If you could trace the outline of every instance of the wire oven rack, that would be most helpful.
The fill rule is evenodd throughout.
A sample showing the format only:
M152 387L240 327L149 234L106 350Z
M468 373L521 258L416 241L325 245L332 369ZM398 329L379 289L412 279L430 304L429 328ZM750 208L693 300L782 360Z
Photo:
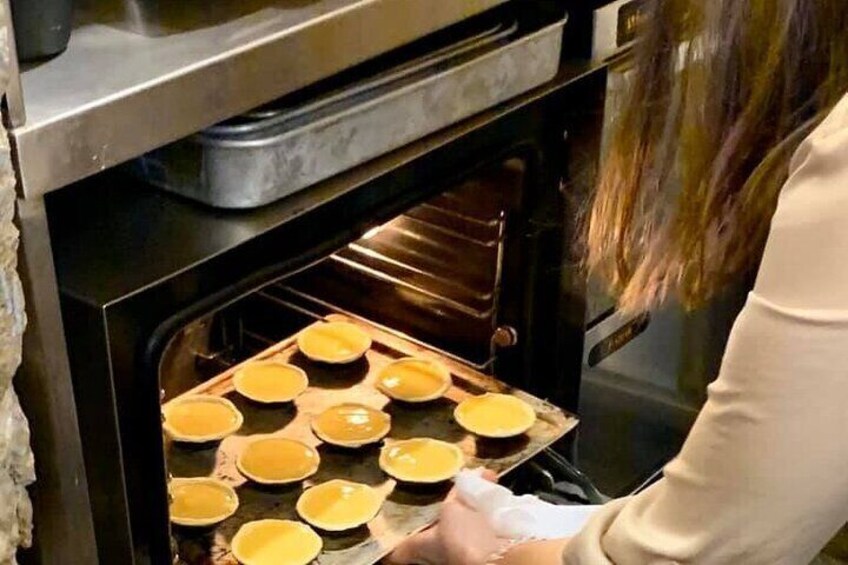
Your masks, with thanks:
M305 368L310 380L310 388L290 406L269 408L251 403L234 392L231 379L237 365L184 394L206 393L226 396L236 404L246 417L240 432L213 446L189 447L175 443L167 443L168 472L173 476L215 476L235 486L241 499L237 514L212 529L205 530L174 528L173 533L181 563L201 563L236 564L229 548L229 541L243 522L263 518L296 518L294 503L304 487L333 478L344 478L372 485L386 497L381 513L365 527L340 535L323 534L324 550L317 560L323 565L364 565L377 562L405 537L424 528L435 519L446 488L416 488L400 485L383 474L377 463L378 449L343 450L320 444L310 430L310 418L328 406L345 401L361 402L387 411L393 417L390 438L431 437L456 443L465 452L468 467L486 467L503 474L527 461L578 425L575 417L542 400L510 387L461 363L356 319L333 315L328 319L344 319L356 323L371 335L375 343L364 359L349 366L329 367L313 363L297 352L293 337L285 339L248 360L278 358ZM322 461L318 474L302 485L283 488L267 488L250 483L236 470L235 459L249 436L282 434L318 446ZM538 421L527 434L510 440L483 440L466 433L452 419L453 406L463 399L486 391L509 392L527 401L537 411ZM373 387L373 379L381 367L394 359L409 355L436 358L446 365L452 374L453 385L444 399L420 407L391 402Z

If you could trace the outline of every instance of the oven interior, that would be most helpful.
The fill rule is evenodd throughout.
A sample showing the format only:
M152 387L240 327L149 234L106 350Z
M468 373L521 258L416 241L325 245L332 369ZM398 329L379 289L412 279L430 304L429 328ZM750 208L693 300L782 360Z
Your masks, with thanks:
M165 401L195 386L334 312L363 320L484 372L493 373L499 349L516 345L516 329L499 323L499 305L506 237L518 207L526 175L526 163L520 158L509 159L386 222L367 231L364 236L307 268L278 280L222 309L185 326L169 343L163 354L159 375ZM333 230L333 226L311 226L311 230Z
M299 271L290 273L235 301L180 328L166 344L158 366L163 403L216 378L235 365L262 353L317 321L339 314L371 326L404 344L420 348L448 362L456 362L511 385L519 386L526 380L514 372L514 364L499 362L503 352L522 346L517 329L501 316L505 280L515 280L516 250L510 243L526 239L529 226L521 208L530 176L531 161L516 155L496 162L449 186L445 191L405 211L390 221L369 228L363 236ZM560 451L549 448L511 473L505 480L512 488L561 503L599 502L603 497ZM215 451L186 453L166 442L166 465L169 476L200 476L209 474L211 461L221 457ZM215 543L176 531L174 549L186 563L200 562L215 553ZM328 542L332 548L362 541L336 537ZM272 433L278 431L273 422L251 433ZM554 276L558 269L548 267L537 270ZM334 226L314 225L308 229L332 230Z

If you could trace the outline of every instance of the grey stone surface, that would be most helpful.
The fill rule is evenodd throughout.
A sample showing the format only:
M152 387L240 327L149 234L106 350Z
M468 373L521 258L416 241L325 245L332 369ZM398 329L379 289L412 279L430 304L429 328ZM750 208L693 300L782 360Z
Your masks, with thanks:
M32 518L32 507L25 487L35 481L33 457L29 444L29 431L27 421L19 406L13 387L7 387L4 397L0 402L0 563L16 563L15 554L19 546L28 547L31 542Z
M35 477L28 422L21 409L12 385L12 379L21 361L22 338L26 322L23 293L17 270L17 257L19 233L14 223L15 201L15 180L7 131L0 125L0 565L15 564L17 548L30 546L32 531L32 508L26 487L34 482ZM10 59L9 38L12 31L4 26L0 28L0 92L4 91L8 82L8 72Z

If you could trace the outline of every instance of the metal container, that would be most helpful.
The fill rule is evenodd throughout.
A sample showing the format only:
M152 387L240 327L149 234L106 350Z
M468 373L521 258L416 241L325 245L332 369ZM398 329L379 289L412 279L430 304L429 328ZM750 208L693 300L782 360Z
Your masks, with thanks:
M368 80L294 107L253 113L241 120L217 126L143 156L133 168L152 184L220 208L251 208L267 204L413 141L516 96L552 79L558 70L565 18L541 28L515 31L508 26L496 27L453 45L451 49L408 62Z
M58 54L66 49L71 34L74 0L12 0L11 5L18 59L23 62L41 59Z

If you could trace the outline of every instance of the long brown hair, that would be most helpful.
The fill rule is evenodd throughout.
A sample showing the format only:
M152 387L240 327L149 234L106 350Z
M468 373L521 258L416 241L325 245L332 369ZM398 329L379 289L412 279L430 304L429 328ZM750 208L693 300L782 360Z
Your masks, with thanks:
M848 0L653 0L648 7L649 20L634 50L634 67L625 102L605 157L591 211L587 235L587 265L606 281L625 309L642 311L675 293L688 308L700 305L735 275L757 265L790 158L796 147L848 90Z

